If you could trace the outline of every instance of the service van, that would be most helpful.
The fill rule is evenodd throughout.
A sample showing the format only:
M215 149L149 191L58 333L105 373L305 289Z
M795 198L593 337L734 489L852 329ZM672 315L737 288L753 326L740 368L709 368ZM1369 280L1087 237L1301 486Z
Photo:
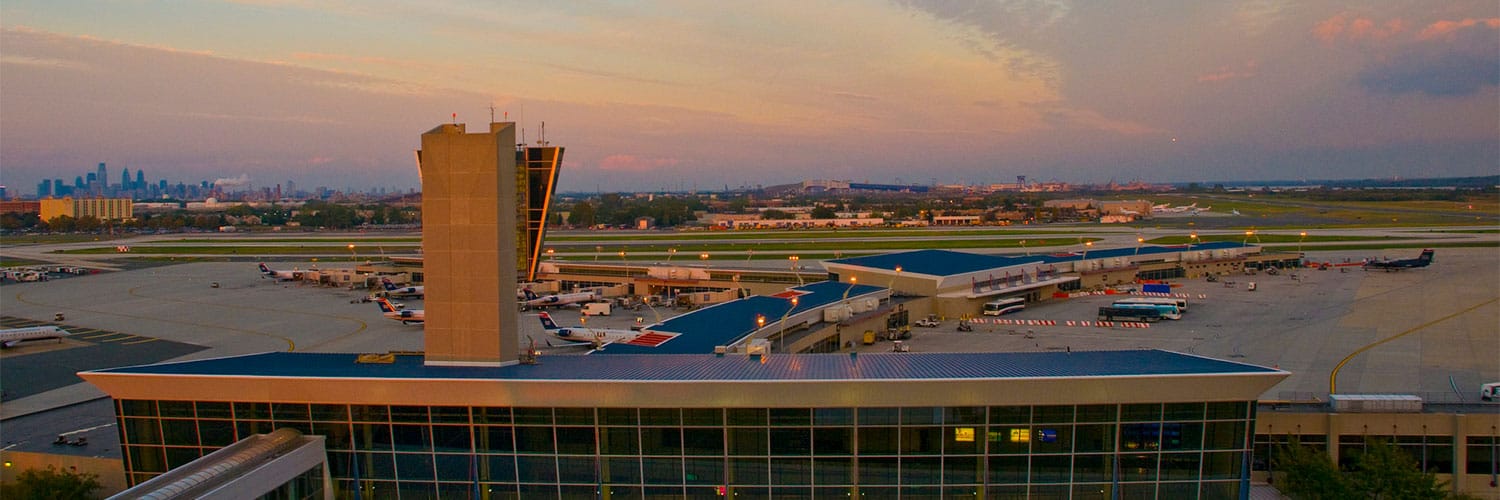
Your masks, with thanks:
M612 309L611 303L607 302L592 302L583 304L581 311L584 316L607 316L611 315Z

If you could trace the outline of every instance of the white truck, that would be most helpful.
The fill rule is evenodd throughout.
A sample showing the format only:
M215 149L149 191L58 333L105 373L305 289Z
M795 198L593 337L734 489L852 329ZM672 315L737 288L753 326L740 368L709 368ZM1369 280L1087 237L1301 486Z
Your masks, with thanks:
M591 302L583 304L581 311L584 316L610 316L612 311L612 306L610 302Z

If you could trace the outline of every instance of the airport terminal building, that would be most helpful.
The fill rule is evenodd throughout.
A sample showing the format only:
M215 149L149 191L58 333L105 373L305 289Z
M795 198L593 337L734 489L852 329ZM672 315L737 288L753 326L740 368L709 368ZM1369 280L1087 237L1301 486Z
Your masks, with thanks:
M791 354L748 350L743 353L639 354L623 348L605 355L545 356L518 347L512 277L528 245L516 218L515 124L495 123L484 133L468 134L461 125L441 125L423 135L419 161L424 183L424 244L427 318L423 353L375 355L283 352L92 371L79 375L113 397L130 484L138 484L245 438L289 428L324 439L333 498L951 498L1248 498L1256 398L1289 374L1281 370L1159 350L987 353ZM800 287L806 304L786 298L757 299L783 318L806 314L821 304L885 292L856 288L852 280ZM724 308L747 313L720 319L724 329L765 332L753 300ZM723 339L692 338L713 328L683 324L671 342L698 346L723 345Z

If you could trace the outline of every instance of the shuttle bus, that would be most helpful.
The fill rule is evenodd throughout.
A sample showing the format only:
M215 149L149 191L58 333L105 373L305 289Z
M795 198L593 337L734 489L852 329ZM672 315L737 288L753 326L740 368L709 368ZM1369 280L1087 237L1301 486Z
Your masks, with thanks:
M1155 322L1161 319L1161 314L1157 310L1150 308L1131 308L1106 306L1098 308L1098 317L1099 321L1126 321Z
M1131 297L1115 300L1114 304L1158 304L1175 305L1182 314L1187 311L1187 299L1164 297Z
M1152 309L1157 311L1163 319L1181 320L1181 312L1176 305L1162 304L1152 304L1126 303L1116 302L1111 306L1117 308Z
M985 303L982 310L983 315L997 316L1020 311L1024 309L1026 300L1022 297L1012 297L997 300Z

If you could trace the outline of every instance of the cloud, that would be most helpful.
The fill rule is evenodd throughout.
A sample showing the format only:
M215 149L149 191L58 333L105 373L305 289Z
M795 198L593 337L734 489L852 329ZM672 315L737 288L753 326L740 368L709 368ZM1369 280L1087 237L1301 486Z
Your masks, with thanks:
M10 55L0 55L0 66L5 64L44 68L63 69L84 71L92 69L90 65L78 61L74 61L52 58L44 58Z
M1368 91L1385 94L1397 95L1413 93L1444 97L1473 95L1484 88L1500 85L1500 46L1495 43L1495 28L1500 28L1500 23L1493 25L1482 22L1463 24L1444 25L1433 32L1441 35L1411 43L1373 67L1367 68L1358 75L1358 83Z
M1201 74L1195 79L1199 83L1219 83L1233 80L1251 78L1257 75L1258 63L1256 60L1251 60L1239 66L1222 66L1214 71L1207 73Z
M1312 31L1314 35L1324 42L1334 42L1341 39L1354 41L1369 40L1381 40L1389 38L1404 31L1405 23L1401 18L1394 18L1381 23L1371 19L1356 16L1347 12L1341 12L1315 25Z
M639 157L632 155L617 154L608 156L600 160L599 169L607 171L634 172L648 172L678 165L680 160L674 158L651 158Z
M1450 38L1460 30L1477 26L1483 26L1494 29L1500 29L1500 18L1493 18L1481 19L1468 18L1458 21L1449 21L1445 20L1432 23L1420 32L1419 37L1423 39L1428 39L1446 36Z

